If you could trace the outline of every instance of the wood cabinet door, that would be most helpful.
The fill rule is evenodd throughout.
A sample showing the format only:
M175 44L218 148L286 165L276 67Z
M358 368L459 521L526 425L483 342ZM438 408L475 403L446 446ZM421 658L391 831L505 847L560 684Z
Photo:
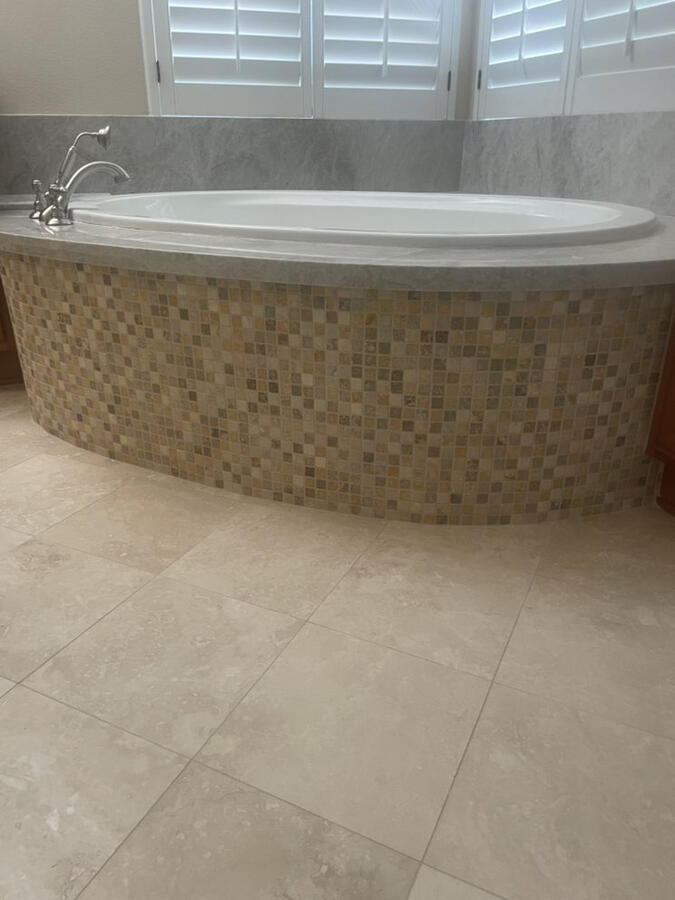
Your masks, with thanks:
M0 281L0 384L15 384L23 381L8 308L3 288Z

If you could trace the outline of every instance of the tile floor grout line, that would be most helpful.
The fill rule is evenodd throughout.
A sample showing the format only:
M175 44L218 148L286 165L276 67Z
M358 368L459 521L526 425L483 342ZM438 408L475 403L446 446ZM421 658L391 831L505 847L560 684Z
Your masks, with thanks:
M552 695L534 692L505 682L495 680L496 684L521 694L554 704L570 712L589 718L594 718L615 725L642 733L658 740L663 740L675 744L675 736L671 736L639 726L593 711L584 710L567 702L562 701Z
M189 761L199 767L204 768L222 777L236 782L256 792L264 795L337 827L360 838L407 859L416 864L420 861L410 854L395 848L375 838L371 837L343 824L305 807L296 802L275 794L268 790L259 787L252 783L245 781L238 776L234 776L199 759Z
M437 819L426 845L416 876L416 880L423 865L449 801L453 789L467 755L475 734L496 681L496 677L511 640L536 578L543 554L548 550L553 536L551 533L539 556L529 581L529 585L524 592L523 598L498 660L493 676L490 682L484 699L467 740L452 778ZM454 876L448 871L448 875ZM408 899L412 891L412 887Z
M219 724L211 730L208 736L191 757L189 757L181 770L128 833L120 842L93 875L78 894L74 896L72 900L77 900L114 857L124 844L139 827L164 796L181 776L191 763L201 764L196 758L201 752L213 735L220 729L253 689L266 674L302 631L306 623L303 623L298 630L258 677L243 694Z
M30 685L18 682L14 687L21 687L48 700L52 701L75 712L95 720L104 725L129 735L130 736L152 745L161 750L172 754L188 762L192 759L184 753L175 749L162 744L152 739L131 730L89 711L73 705L62 699L53 696Z
M478 674L454 665L443 663L427 657L418 655L409 651L373 640L351 632L344 631L334 626L330 626L320 622L316 622L310 619L305 623L311 626L324 629L338 635L366 643L383 650L397 653L415 660L427 663L449 671L458 673L489 682L492 680L492 676Z
M452 875L424 861L419 868L426 867L442 875L449 877L488 895L489 897L493 897L497 900L510 900L505 895L499 894L493 891L470 882L456 875Z
M92 622L83 630L36 666L19 680L15 683L22 684L29 678L63 651L101 622L116 610L134 597L155 579L151 578L135 589L100 616L99 618ZM98 556L94 558L100 559ZM140 574L148 574L142 572Z

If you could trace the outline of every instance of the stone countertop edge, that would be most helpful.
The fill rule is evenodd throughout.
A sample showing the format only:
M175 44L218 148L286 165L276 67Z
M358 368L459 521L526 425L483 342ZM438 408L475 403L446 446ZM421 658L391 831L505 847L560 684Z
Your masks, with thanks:
M675 284L675 217L660 217L656 231L636 240L573 246L486 249L452 248L447 249L295 242L227 238L211 235L166 232L80 224L57 231L27 218L25 210L0 212L0 251L65 261L168 274L261 282L404 291L474 292L577 290Z

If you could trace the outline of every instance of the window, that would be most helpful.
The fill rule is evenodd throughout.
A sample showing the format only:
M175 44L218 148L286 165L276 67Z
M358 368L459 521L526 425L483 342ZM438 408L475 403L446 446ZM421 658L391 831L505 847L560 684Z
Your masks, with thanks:
M675 108L675 0L484 0L482 8L480 57L476 109L479 118L669 109Z
M571 0L489 0L484 9L483 40L479 107L479 118L518 116L525 109L532 115L562 112L565 92L565 78L568 62L571 25Z
M454 108L454 88L450 74L453 42L456 37L459 0L149 0L158 70L161 112L174 115L317 116L336 118L446 118Z
M570 83L568 106L571 113L607 112L627 110L659 110L675 108L675 0L585 0L580 11Z

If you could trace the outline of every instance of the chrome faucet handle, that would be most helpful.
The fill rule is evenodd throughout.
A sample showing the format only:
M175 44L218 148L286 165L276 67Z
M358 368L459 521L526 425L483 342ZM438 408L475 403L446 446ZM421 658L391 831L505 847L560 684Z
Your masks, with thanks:
M29 216L32 219L40 219L42 213L48 204L47 198L43 190L41 180L35 179L32 182L32 187L34 195L33 208Z

